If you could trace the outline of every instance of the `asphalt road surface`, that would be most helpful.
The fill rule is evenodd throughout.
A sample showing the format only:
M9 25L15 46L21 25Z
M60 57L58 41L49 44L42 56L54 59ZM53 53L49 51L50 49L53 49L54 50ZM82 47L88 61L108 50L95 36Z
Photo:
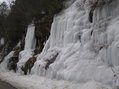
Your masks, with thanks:
M0 80L0 89L16 89L16 88L12 86L8 83L4 82Z

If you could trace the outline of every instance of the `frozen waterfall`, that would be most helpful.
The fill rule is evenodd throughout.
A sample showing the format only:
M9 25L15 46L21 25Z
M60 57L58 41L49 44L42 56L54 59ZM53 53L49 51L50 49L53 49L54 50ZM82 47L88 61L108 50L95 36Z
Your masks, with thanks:
M35 48L36 44L35 35L35 28L34 24L30 24L28 27L26 36L25 41L25 46L24 50L36 49Z
M32 70L32 72L37 74L41 76L45 76L50 78L63 79L71 81L83 82L92 81L92 80L111 85L117 84L119 79L119 55L118 57L119 50L119 46L118 37L119 33L118 28L119 18L118 20L119 14L119 1L117 0L107 0L99 1L93 12L93 23L90 23L89 19L89 14L92 4L94 4L96 0L75 0L75 2L68 8L60 13L60 15L56 15L52 24L51 33L51 34L48 41L45 46L43 52L38 56L37 61L34 66ZM47 63L47 60L51 60L51 57L55 55L57 53L58 53L58 55L55 60L52 64L51 63L49 67L46 71L45 67Z
M18 72L21 72L21 67L25 65L25 64L28 60L31 56L32 58L33 53L33 49L34 50L36 45L35 32L35 28L34 24L30 24L28 27L25 40L25 46L24 50L19 53L19 62L17 64L18 68Z

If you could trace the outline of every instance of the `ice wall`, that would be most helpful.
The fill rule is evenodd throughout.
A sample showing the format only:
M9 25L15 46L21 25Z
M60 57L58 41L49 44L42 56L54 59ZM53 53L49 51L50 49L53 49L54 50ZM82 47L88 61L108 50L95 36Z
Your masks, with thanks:
M0 72L5 72L9 70L7 70L8 66L8 63L10 58L14 55L14 51L11 51L4 59L4 60L0 65Z
M119 32L118 28L119 20L118 18L119 14L119 1L117 0L98 0L99 1L96 5L93 14L93 23L90 23L88 17L89 19L89 13L91 9L92 5L94 5L97 0L79 0L75 0L75 1L70 7L63 11L58 15L55 16L53 21L51 30L51 34L48 40L42 53L38 55L37 61L34 66L32 70L32 72L37 74L41 76L45 76L50 78L63 79L70 81L83 82L92 81L96 81L107 84L112 86L119 85L118 83L119 77L119 58L118 54L119 48L118 38ZM46 65L46 60L55 54L55 52L59 54L54 62L54 63L51 64L47 70L43 67Z
M28 27L25 40L25 46L24 50L36 49L35 48L36 44L35 35L35 28L34 24L30 24Z
M119 33L118 29L119 19L118 21L119 13L119 0L115 0L108 4L105 4L105 5L98 8L97 7L94 13L94 22L92 30L93 28L94 30L93 39L95 48L98 49L100 49L99 51L99 56L100 56L102 61L108 65L111 66L119 66L119 58L118 54L119 48L118 48L119 46L118 39L119 41L118 34L119 36L118 31ZM99 48L103 48L101 49Z

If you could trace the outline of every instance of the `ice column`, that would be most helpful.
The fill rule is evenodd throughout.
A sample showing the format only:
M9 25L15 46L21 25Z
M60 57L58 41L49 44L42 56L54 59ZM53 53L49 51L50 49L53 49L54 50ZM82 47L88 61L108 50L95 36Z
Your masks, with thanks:
M36 45L35 34L35 28L34 24L30 24L28 27L26 36L25 41L25 49L24 47L25 50L34 49Z

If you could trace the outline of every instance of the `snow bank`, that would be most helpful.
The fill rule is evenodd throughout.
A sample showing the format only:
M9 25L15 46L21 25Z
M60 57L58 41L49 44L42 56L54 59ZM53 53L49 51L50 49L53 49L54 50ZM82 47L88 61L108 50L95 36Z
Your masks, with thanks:
M8 72L4 73L0 73L0 79L2 79L4 81L8 82L14 86L19 89L111 89L110 87L103 85L99 83L93 82L95 81L89 82L88 82L85 84L81 84L70 82L65 81L61 80L60 81L48 79L43 77L41 77L34 75L22 76L18 74L15 74L11 72Z

